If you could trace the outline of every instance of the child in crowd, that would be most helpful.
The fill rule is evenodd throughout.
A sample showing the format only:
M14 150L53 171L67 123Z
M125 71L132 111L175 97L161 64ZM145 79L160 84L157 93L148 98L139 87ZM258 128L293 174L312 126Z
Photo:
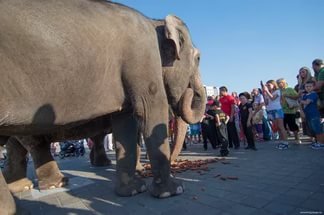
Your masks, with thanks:
M214 119L216 130L216 137L217 141L220 145L220 155L222 156L226 156L229 154L228 145L228 141L227 124L230 118L230 117L225 114L221 109L221 105L219 101L217 100L215 100L211 106L212 109L214 114Z
M197 143L201 142L201 129L200 122L193 124L191 124L189 125L190 129L190 142L193 143Z
M239 106L240 109L241 123L245 137L246 137L247 143L248 144L246 148L245 149L257 150L255 146L255 142L253 132L251 121L252 121L252 104L248 101L250 98L250 97L249 93L245 92L239 94L240 102L241 102Z
M258 141L262 141L263 139L263 130L262 128L263 124L264 110L262 108L258 108L260 104L256 103L253 103L252 120L252 124L253 124L256 135L255 135Z
M304 109L303 109L308 127L313 135L315 136L316 140L316 141L312 146L313 149L324 149L324 144L323 133L322 129L320 113L317 107L317 103L318 97L317 93L313 91L313 89L315 85L315 81L311 80L306 82L305 86L306 94L304 94L300 103L304 105Z
M272 130L274 135L277 132L279 132L280 143L278 144L277 148L281 150L288 149L287 134L284 125L284 113L281 104L281 92L275 80L268 80L264 86L263 84L263 93L266 105L266 106L268 117L272 122Z

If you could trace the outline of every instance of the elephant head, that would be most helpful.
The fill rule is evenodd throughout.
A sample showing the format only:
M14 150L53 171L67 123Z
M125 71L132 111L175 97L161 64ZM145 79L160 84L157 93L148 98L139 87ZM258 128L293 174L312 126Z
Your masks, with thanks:
M157 27L158 30L160 46L160 50L163 69L163 77L169 103L171 106L175 114L181 117L185 122L189 124L198 122L201 118L205 110L205 102L206 98L203 86L200 79L199 68L200 54L197 48L193 46L188 29L184 23L176 16L168 15L165 20L165 25Z
M177 117L177 131L175 145L174 149L179 151L176 155L180 152L185 135L186 129L186 123L190 124L198 122L202 117L205 110L206 97L204 89L200 79L199 67L200 55L198 49L193 46L189 31L184 22L177 17L176 16L168 15L164 21L160 21L156 27L158 34L160 52L163 69L163 78L166 92L168 97L168 101L173 111Z

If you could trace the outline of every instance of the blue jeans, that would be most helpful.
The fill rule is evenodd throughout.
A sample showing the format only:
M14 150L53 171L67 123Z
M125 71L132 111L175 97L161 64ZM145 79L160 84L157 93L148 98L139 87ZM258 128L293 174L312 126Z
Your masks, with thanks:
M307 124L313 136L314 135L318 135L322 133L322 129L321 120L319 117L309 118L306 117Z
M284 117L284 113L282 109L279 109L275 110L271 110L267 111L268 117L270 120L281 119L285 118Z

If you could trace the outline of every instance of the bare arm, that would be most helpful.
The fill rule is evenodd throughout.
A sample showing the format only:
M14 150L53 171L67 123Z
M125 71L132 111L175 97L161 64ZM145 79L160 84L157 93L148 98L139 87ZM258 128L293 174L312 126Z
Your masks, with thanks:
M308 99L304 100L301 100L300 103L306 106L312 102L312 100Z
M324 81L318 80L320 81L317 81L315 86L313 90L317 92L321 92L321 89L324 85Z

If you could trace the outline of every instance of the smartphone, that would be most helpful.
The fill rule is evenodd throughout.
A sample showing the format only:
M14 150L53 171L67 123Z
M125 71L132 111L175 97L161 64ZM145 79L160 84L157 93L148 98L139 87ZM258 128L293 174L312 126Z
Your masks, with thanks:
M261 89L265 88L264 87L264 85L262 80L260 81Z

